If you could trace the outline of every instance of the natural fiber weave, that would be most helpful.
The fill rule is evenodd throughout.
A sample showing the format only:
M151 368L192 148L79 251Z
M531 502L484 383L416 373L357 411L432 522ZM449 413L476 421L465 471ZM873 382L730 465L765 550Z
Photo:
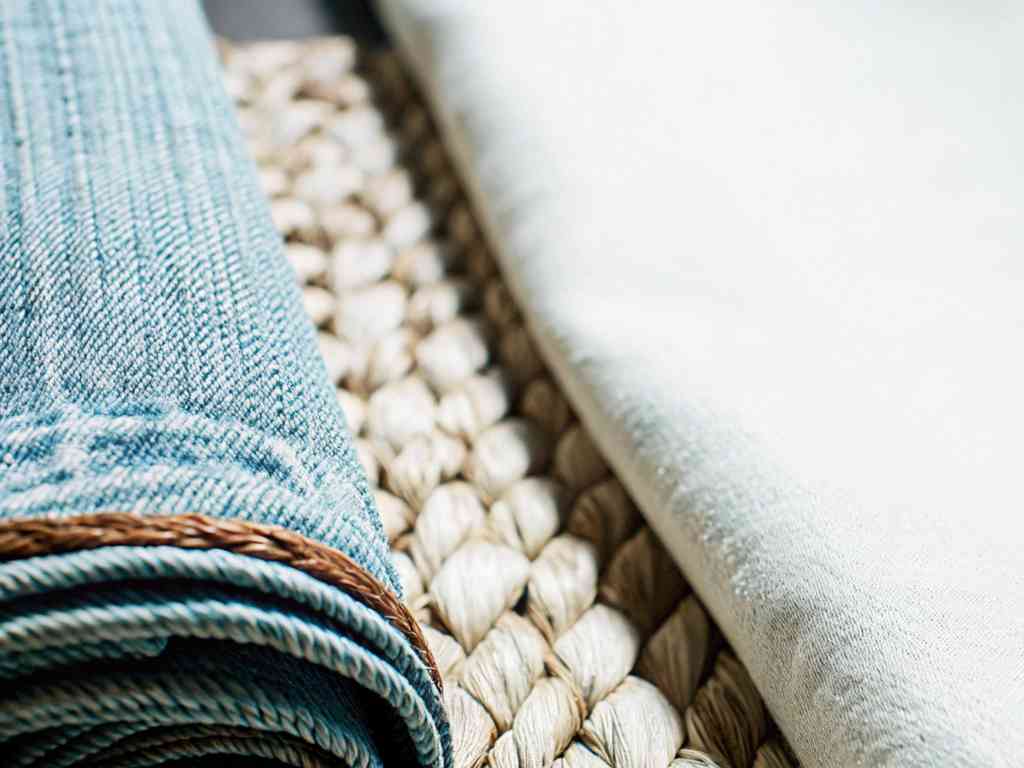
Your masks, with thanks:
M226 81L234 96L290 259L302 284L306 309L320 329L321 349L370 478L404 585L404 600L420 621L445 679L457 768L498 767L719 766L777 768L793 765L747 673L722 642L713 623L590 440L530 343L530 337L481 237L426 112L391 54L375 56L340 81L318 78L323 43L269 42L225 49ZM333 41L329 54L356 57L356 49Z

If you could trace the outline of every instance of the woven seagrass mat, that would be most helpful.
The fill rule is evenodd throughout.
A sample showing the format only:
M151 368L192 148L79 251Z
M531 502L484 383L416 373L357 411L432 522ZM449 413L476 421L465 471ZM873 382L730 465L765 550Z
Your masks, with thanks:
M393 53L362 57L352 40L331 39L223 45L225 77L302 289L306 310L318 327L320 347L371 482L403 582L406 603L420 620L445 679L457 766L597 768L601 766L779 768L795 765L745 670L724 644L712 621L595 447L539 358L483 239L428 115Z

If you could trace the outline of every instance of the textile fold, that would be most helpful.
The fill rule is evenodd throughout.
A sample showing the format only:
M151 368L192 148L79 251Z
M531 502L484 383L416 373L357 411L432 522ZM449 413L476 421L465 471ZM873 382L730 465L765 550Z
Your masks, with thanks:
M707 4L578 0L481 4L468 0L378 0L389 26L426 92L538 345L584 422L741 658L802 764L809 766L1015 765L1024 749L1024 521L1018 511L1019 439L1024 429L1022 343L1024 339L1024 183L1021 8L1006 3L794 3L741 0Z
M214 765L250 758L298 766L450 765L448 733L436 668L415 622L402 605L379 518L263 199L197 3L154 0L14 0L0 4L0 762L5 766L145 765L188 759Z

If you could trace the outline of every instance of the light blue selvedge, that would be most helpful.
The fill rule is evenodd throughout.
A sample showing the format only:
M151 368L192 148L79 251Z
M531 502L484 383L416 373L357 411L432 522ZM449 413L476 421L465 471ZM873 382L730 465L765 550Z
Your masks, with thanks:
M397 593L399 586L373 500L355 454L237 127L202 16L193 0L4 0L0 5L0 518L121 510L164 515L191 512L281 525L343 551ZM449 763L447 725L438 695L414 649L391 624L339 591L283 566L225 553L117 548L0 564L0 753L17 753L23 765L74 763L151 730L194 721L282 732L365 765L378 764L403 739L422 765ZM390 703L393 723L380 722L378 696ZM302 681L303 692L291 691L289 680Z

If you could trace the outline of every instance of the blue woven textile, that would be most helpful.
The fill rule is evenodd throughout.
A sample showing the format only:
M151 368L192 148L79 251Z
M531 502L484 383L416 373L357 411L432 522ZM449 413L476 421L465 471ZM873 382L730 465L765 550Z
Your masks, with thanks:
M44 517L60 519L108 510L152 516L198 515L279 526L346 554L394 594L399 590L384 534L236 124L202 15L192 0L3 0L0 4L0 522ZM0 766L145 765L190 758L223 766L232 754L288 765L449 765L447 727L438 691L410 640L388 620L347 592L292 566L221 549L184 549L174 546L110 546L0 562Z

